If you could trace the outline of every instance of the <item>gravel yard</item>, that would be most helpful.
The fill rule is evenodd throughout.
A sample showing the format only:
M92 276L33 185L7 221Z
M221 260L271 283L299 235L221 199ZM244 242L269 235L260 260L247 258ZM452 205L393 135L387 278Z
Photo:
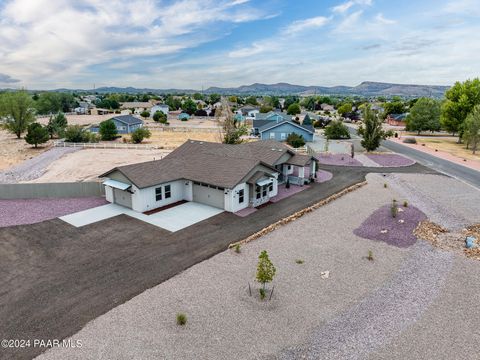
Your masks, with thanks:
M375 162L381 166L388 167L394 167L409 166L414 164L415 162L414 160L404 157L404 156L392 153L374 154L370 154L368 153L364 155L371 160Z
M354 166L363 166L363 164L359 161L357 159L353 158L348 154L336 154L324 153L320 153L316 155L316 156L321 164L331 165Z
M39 178L45 173L48 166L66 154L72 153L78 150L74 148L52 148L36 156L31 158L15 166L0 172L0 183L14 183L33 180Z
M84 197L80 198L30 199L8 200L0 200L0 227L27 224L31 224L47 220L102 205L107 204L107 201L102 197Z
M356 348L341 346L347 334L352 334L350 344L359 345L360 353L365 354L387 343L419 318L441 291L444 278L450 267L450 254L438 253L425 243L417 244L407 249L394 247L382 242L365 240L354 236L353 231L377 209L399 195L391 189L383 189L383 176L368 175L369 185L347 195L265 236L242 247L239 255L230 249L192 267L171 279L143 293L91 322L71 339L81 339L84 345L81 349L53 349L42 355L40 359L79 359L104 357L119 358L242 359L290 357L291 351L299 351L314 359L320 352L310 352L311 349L333 355L327 359L355 358ZM274 294L271 301L260 302L248 295L248 282L256 292L259 285L254 282L257 255L265 248L277 269ZM177 327L174 315L179 312L187 313L188 321L184 328ZM369 250L373 251L375 262L365 260ZM322 271L331 271L328 279L321 279ZM328 343L328 349L318 345L322 338ZM304 264L296 264L296 259L304 260ZM375 325L369 326L372 318Z

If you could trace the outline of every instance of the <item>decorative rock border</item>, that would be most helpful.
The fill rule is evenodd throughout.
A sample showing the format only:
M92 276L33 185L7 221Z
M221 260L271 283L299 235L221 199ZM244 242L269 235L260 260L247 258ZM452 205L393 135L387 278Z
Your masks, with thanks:
M306 214L311 212L355 190L367 184L367 181L363 181L346 188L308 207L298 211L293 214L278 221L268 226L244 239L229 245L229 248L233 248L238 244L242 245L252 241L267 234L288 223L294 221L299 218Z

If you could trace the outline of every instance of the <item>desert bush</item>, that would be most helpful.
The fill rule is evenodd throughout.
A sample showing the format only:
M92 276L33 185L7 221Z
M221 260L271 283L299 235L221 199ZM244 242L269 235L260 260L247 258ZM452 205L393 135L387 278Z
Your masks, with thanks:
M141 127L137 129L131 134L131 139L133 143L140 143L146 138L150 138L151 136L151 132L146 128Z
M184 326L187 322L187 318L186 314L182 313L177 313L176 318L177 325Z
M241 248L240 244L236 244L234 248L234 251L237 253L241 253Z
M305 145L305 141L302 135L299 135L295 133L290 133L292 134L289 134L286 140L288 144L295 148L301 147Z
M398 208L396 200L393 200L391 206L391 215L393 218L397 218L396 217L398 213Z
M370 250L369 249L367 258L369 261L373 261L374 259L372 250Z
M325 127L325 129L324 133L326 138L330 140L333 139L348 139L350 138L350 134L348 128L340 121L332 121L329 125Z
M406 201L404 201L403 204L404 207L408 207L408 202Z
M297 259L294 261L298 264L302 264L305 262L301 259Z
M410 137L408 137L404 139L403 142L404 143L411 144L415 144L417 143L416 138Z

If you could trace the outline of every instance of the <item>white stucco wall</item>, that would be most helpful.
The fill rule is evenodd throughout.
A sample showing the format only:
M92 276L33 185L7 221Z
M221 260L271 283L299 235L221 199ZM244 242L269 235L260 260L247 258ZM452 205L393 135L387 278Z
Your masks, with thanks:
M229 191L225 196L225 211L236 212L249 206L249 186L245 183L241 183L234 188ZM244 191L244 202L240 204L239 201L239 197L238 193L242 188Z
M191 186L185 185L186 180L178 180L176 181L170 182L146 188L140 189L134 186L131 187L134 192L132 199L132 209L139 212L144 212L180 201L191 199L192 196L191 191ZM162 195L162 200L156 202L155 195L155 189L160 186L164 188L167 184L171 186L171 197L166 200L164 189Z
M105 186L105 191L106 199L108 202L113 203L113 189L109 186Z

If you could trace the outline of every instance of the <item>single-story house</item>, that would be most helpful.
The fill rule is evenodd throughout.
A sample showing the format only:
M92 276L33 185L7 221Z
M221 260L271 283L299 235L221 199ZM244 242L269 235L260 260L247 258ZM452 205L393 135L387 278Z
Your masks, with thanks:
M133 113L136 114L140 114L144 111L150 111L154 104L150 102L125 102L121 104L120 109L133 109Z
M258 129L258 131L262 140L267 140L286 141L289 134L294 133L303 136L306 142L311 142L314 140L315 128L311 125L303 125L293 121L294 120L286 120L279 122L271 122L266 124Z
M259 108L257 107L246 105L241 107L236 111L236 112L246 117L247 118L251 118L252 120L255 118L256 114L260 113Z
M396 126L406 126L406 119L408 114L404 113L402 114L389 114L386 119L386 121L389 125Z
M253 142L234 145L189 140L162 159L146 162L116 167L102 175L107 201L127 207L139 212L146 212L182 201L192 201L223 209L230 212L235 212L248 207L256 207L268 202L278 193L278 184L288 181L292 184L302 185L310 180L310 175L316 172L316 158L294 152L285 144L270 140Z
M252 123L252 135L259 135L259 129L267 124L271 124L275 122L278 123L283 121L292 120L292 116L285 113L273 112L266 113L259 113L255 114L255 118Z
M169 106L164 104L159 104L152 106L150 110L150 117L154 117L153 116L157 111L161 111L162 112L166 115L168 115L169 111Z
M141 119L131 115L120 115L110 119L115 123L117 130L118 134L127 134L132 132L139 128L143 127L144 123ZM99 126L93 126L89 128L90 131L95 133L99 132Z
M181 113L176 117L180 120L188 120L190 119L190 115L186 113L182 113L184 112Z

